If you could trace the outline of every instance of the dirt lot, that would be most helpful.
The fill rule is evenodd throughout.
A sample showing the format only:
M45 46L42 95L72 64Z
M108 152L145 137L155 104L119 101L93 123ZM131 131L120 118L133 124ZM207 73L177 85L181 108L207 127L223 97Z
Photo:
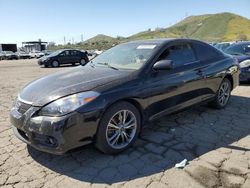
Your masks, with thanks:
M110 156L102 154L91 145L81 148L66 155L58 156L40 152L26 146L13 135L8 117L10 107L19 90L26 84L32 80L52 72L60 71L71 68L69 67L52 69L40 68L34 60L20 60L16 61L0 61L0 177L0 187L104 187L108 186L121 187L150 187L154 188L167 187L193 187L250 187L250 86L246 85L239 86L233 93L230 103L227 108L219 111L205 107L196 107L184 112L164 117L147 125L134 146L120 155ZM184 169L175 169L174 165L186 158L190 161Z

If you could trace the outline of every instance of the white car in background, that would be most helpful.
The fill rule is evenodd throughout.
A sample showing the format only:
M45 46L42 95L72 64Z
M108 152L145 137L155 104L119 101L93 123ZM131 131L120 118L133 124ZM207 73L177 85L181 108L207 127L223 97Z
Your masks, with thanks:
M95 54L99 55L104 52L100 50L95 50L94 53L97 53Z
M44 56L45 54L42 52L37 51L33 51L29 53L30 57L33 58L39 58Z

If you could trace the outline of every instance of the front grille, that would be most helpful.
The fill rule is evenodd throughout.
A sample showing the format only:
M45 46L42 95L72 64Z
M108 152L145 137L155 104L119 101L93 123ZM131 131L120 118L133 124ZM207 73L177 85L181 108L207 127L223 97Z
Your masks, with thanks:
M28 104L22 102L18 100L16 102L15 108L16 106L17 111L22 114L24 114L31 106L32 105Z

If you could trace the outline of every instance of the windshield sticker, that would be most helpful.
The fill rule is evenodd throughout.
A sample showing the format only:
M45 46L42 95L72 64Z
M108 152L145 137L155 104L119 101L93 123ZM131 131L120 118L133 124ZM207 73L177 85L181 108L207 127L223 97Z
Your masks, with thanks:
M155 45L140 45L136 48L139 49L153 49L157 46Z

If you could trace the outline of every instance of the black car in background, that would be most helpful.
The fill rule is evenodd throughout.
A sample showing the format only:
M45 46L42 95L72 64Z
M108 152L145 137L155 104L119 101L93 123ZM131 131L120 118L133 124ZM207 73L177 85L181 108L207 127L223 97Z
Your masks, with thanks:
M227 53L234 56L238 61L240 66L241 72L240 77L240 81L245 82L250 82L250 42L239 42L232 45L225 50L225 53Z
M88 59L87 52L83 52L78 50L67 49L65 50L59 50L54 52L47 56L41 57L39 60L38 58L38 63L39 65L43 65L46 67L50 67L48 66L54 67L58 67L63 64L70 64L74 65L77 63L84 65L89 61Z
M235 42L220 42L222 43L218 43L214 45L215 49L216 47L217 49L222 51L223 52L231 45Z
M130 146L135 140L143 125L147 122L167 114L175 112L201 102L209 102L211 106L220 109L227 105L232 91L238 84L239 74L239 66L234 58L221 52L208 44L196 40L186 39L159 39L131 42L118 45L102 53L85 66L78 66L71 69L46 76L30 83L20 92L11 110L10 118L15 135L24 142L39 150L57 154L62 154L69 150L92 142L103 152L111 154L121 152Z

